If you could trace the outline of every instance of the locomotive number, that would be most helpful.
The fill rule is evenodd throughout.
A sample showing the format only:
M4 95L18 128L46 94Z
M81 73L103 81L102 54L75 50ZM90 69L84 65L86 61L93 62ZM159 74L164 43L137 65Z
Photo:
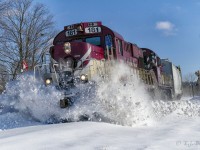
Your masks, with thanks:
M72 29L74 30L70 30L66 31L66 34L67 38L69 36L77 35L77 29Z
M101 27L86 27L85 29L85 33L97 33L101 32Z

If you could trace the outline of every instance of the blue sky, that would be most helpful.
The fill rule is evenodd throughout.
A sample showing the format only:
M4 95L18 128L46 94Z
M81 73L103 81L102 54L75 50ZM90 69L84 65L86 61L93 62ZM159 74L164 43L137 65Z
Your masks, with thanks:
M183 75L184 76L189 73L194 72L200 69L200 0L35 0L35 2L43 3L54 17L54 21L56 22L56 27L58 30L62 30L64 26L75 23L90 21L101 21L105 25L121 34L125 40L136 44L140 47L145 47L153 50L162 58L168 58L175 64L181 66Z

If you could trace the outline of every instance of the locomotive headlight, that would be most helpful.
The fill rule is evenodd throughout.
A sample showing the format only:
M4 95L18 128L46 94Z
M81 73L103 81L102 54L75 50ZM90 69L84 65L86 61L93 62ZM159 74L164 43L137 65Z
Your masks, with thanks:
M80 76L81 81L87 81L88 80L87 75L83 74Z
M46 85L49 85L51 83L51 79L46 79L45 81Z
M67 43L64 43L64 51L66 54L70 54L71 52L71 44L69 42L65 42Z

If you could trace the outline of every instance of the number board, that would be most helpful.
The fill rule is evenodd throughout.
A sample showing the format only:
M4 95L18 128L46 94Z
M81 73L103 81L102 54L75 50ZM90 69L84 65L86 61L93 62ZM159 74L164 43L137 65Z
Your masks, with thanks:
M74 25L71 25L67 26L67 29L69 30L74 28Z
M85 33L100 33L101 31L101 27L86 27L85 29Z
M72 36L77 35L77 29L72 29L74 30L70 30L66 31L66 36L69 37L67 36Z
M95 22L92 22L88 23L88 26L95 26L99 25Z

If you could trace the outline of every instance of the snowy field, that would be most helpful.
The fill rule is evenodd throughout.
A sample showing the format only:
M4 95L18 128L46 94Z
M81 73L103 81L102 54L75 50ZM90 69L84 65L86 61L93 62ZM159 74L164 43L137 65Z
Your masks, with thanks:
M112 80L105 82L99 81L98 85L91 83L84 85L77 85L77 89L78 93L73 106L67 109L60 109L58 101L63 95L53 87L46 87L38 81L35 81L31 75L24 75L14 81L7 84L7 89L0 97L0 150L56 150L69 150L145 150L200 150L200 98L183 97L181 100L170 101L156 100L152 100L145 91L145 86L133 76L131 79L123 79L127 71L123 65L123 69L118 69L120 72L113 71ZM54 123L64 119L70 122L56 124ZM83 116L87 116L88 121L81 121Z
M139 126L131 127L99 122L81 122L67 123L48 125L37 125L33 121L31 127L29 122L23 122L23 124L29 125L26 127L9 129L0 131L0 150L40 150L44 149L53 150L57 149L60 150L64 149L77 150L83 149L86 150L171 150L175 149L180 150L196 150L200 149L200 129L200 119L193 119L189 118L185 119L180 119L168 118L159 122L158 122L153 125L149 126Z
M59 149L57 150L63 149L78 150L82 149L87 150L171 150L175 149L180 150L196 150L200 149L200 135L199 128L200 121L193 119L181 119L176 120L172 119L158 123L152 126L147 126L131 127L109 124L110 123L81 122L71 123L67 123L51 125L40 125L28 127L18 128L6 130L0 132L0 146L1 150L27 150L25 149L33 150L37 149L38 150L45 149L52 150Z

